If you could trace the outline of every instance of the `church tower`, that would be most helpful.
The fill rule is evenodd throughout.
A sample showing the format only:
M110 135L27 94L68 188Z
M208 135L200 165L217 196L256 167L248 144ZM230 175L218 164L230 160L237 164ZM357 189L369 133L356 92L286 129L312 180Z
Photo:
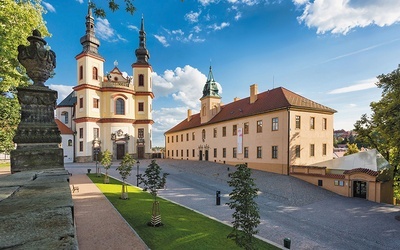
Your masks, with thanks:
M154 97L152 90L152 80L151 75L153 71L151 66L148 61L151 56L146 48L146 34L144 28L144 18L142 16L139 34L139 47L135 50L136 60L132 65L136 99L135 97L135 123L137 135L137 151L139 156L151 155L152 151L152 124L154 123L152 119L152 101Z
M219 92L218 87L214 79L211 66L210 67L209 72L206 84L204 85L202 98L200 98L201 104L201 110L200 114L201 120L201 124L209 122L220 110L221 101L221 97L218 92Z

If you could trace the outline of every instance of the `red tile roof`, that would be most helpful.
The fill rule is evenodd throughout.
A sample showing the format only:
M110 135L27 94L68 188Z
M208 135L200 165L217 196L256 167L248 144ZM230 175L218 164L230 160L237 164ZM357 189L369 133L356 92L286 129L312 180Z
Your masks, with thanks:
M166 132L167 133L175 132L215 123L261 114L289 108L297 108L317 112L322 112L332 114L336 112L335 110L310 100L293 92L282 87L278 87L258 94L257 101L251 104L250 101L250 97L238 100L222 106L220 112L216 115L207 123L201 124L200 115L199 113L192 115L190 121L186 119L181 122L177 125Z
M379 174L379 172L369 169L363 168L354 168L356 169L347 170L342 173L345 174L349 174L349 175L357 173L365 173L371 176L378 176Z
M74 132L72 130L59 120L57 119L55 119L56 125L57 123L58 129L59 129L61 134L74 134Z

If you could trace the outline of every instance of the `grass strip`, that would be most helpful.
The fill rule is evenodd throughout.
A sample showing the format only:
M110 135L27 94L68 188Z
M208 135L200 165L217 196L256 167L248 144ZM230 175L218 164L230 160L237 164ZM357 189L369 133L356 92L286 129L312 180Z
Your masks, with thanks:
M129 200L124 200L120 199L122 188L120 182L110 177L110 184L103 184L103 177L98 177L94 174L88 174L90 178L97 186L130 225L140 236L147 245L152 249L189 249L193 250L198 249L240 249L231 239L227 239L227 235L232 231L231 227L176 204L158 197L157 199L160 204L160 209L163 226L159 227L150 227L146 225L151 219L151 214L153 199L151 195L134 186L128 186ZM274 246L255 238L254 249L279 249Z

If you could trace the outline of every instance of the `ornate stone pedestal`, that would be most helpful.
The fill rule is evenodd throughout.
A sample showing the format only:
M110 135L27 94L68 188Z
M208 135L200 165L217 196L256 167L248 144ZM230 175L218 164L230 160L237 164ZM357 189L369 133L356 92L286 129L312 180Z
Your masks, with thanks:
M61 136L54 119L54 113L57 97L57 92L46 87L44 83L49 77L51 72L55 66L55 55L53 51L45 49L46 42L41 38L39 32L34 31L33 36L27 37L31 44L27 46L20 45L18 48L19 52L18 58L21 63L27 70L27 75L35 82L31 86L17 88L18 92L17 96L21 107L21 120L13 140L17 145L16 150L11 151L11 173L29 170L56 168L64 168L63 159L63 149L59 146L61 142Z

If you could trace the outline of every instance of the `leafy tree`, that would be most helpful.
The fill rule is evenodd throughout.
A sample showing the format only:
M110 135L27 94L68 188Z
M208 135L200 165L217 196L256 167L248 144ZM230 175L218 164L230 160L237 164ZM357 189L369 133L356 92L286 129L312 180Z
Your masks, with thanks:
M229 186L234 188L230 195L230 200L232 201L226 204L232 209L236 211L232 214L233 220L233 231L226 237L233 239L237 245L246 249L252 249L253 239L253 235L258 233L257 227L260 222L259 210L257 204L254 200L258 195L258 189L255 184L253 178L251 178L251 171L246 164L238 164L235 172L229 174L230 179L228 182Z
M106 171L104 182L105 183L109 183L108 170L111 167L112 163L112 157L111 153L107 148L102 154L101 163Z
M12 140L20 120L20 106L15 96L16 87L21 86L26 86L28 83L28 78L25 73L25 69L20 66L17 58L18 52L17 47L22 44L28 44L27 37L31 35L33 30L38 29L44 37L49 35L41 14L45 13L40 0L27 1L1 0L0 9L0 92L0 152L8 152L14 148L14 144Z
M360 152L359 151L358 146L357 148L357 144L353 143L354 144L347 143L347 148L348 148L344 155L345 156L350 155L356 153Z
M362 115L360 120L356 121L355 125L355 131L358 133L357 140L366 146L377 149L388 161L394 168L396 174L395 179L395 194L397 194L400 199L400 194L398 178L399 178L398 171L400 160L400 80L400 64L397 69L387 74L382 74L377 77L379 81L376 84L382 91L381 99L377 102L372 102L370 105L372 113L370 117L365 114Z
M132 169L136 161L132 158L132 156L127 153L126 153L123 159L120 163L119 167L117 169L119 172L123 181L121 199L127 199L128 197L126 180L131 174Z
M149 225L154 226L158 226L162 225L161 220L161 216L159 210L159 204L156 198L157 198L158 190L165 187L166 183L166 178L169 173L164 173L161 175L162 168L157 164L155 160L152 160L150 165L147 168L144 175L139 175L140 183L144 184L143 190L145 191L149 190L150 194L152 194L154 199L152 211L152 219Z

